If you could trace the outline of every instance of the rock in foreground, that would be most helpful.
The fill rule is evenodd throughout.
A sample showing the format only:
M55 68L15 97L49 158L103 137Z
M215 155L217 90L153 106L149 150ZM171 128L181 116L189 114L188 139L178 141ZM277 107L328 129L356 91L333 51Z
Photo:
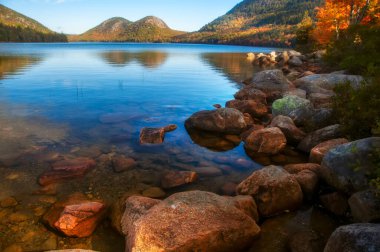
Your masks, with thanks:
M152 207L143 215L135 221L133 225L128 226L126 241L126 251L203 251L238 251L247 248L259 233L260 229L252 218L243 211L236 207L234 200L211 193L199 191L189 191L175 194ZM123 221L126 217L124 214Z
M277 166L268 166L252 173L253 174L238 185L237 190L238 194L247 195L251 195L256 201L260 215L267 217L281 213L287 210L295 210L302 204L303 196L301 188L299 184L295 178L281 167Z
M55 203L43 217L42 221L54 229L69 237L87 237L91 235L104 216L106 211L106 206L104 202L100 201L86 199L86 197L80 194L73 194L66 200Z

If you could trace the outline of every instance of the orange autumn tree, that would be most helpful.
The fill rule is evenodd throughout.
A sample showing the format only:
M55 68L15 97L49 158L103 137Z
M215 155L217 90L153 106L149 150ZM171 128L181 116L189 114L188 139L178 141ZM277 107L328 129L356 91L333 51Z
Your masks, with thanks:
M316 28L314 31L314 38L319 44L324 45L330 42L332 37L339 38L341 31L346 29L352 25L375 23L379 21L380 17L380 0L326 0L324 6L317 8L317 16Z

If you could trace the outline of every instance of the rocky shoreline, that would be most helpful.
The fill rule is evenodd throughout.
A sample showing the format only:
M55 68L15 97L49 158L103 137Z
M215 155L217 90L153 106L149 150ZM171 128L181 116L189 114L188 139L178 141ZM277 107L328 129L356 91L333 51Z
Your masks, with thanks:
M317 52L307 55L294 51L284 51L267 54L248 54L248 61L271 69L256 73L253 78L245 81L241 89L234 95L235 99L227 102L224 107L216 103L216 109L197 112L186 120L185 126L193 141L202 146L215 150L229 150L243 143L247 155L263 166L238 184L226 185L223 196L200 190L193 190L175 193L167 197L163 189L170 189L193 183L198 177L220 175L222 170L214 167L186 167L181 171L168 171L160 179L160 187L149 187L141 193L127 193L112 205L95 197L78 193L70 195L58 201L45 196L50 206L48 210L40 212L41 222L56 233L64 237L83 238L91 236L99 224L107 217L114 229L125 237L125 251L333 251L377 251L380 246L380 204L379 192L370 187L366 174L376 169L380 155L380 138L374 137L351 142L343 137L341 126L333 118L331 107L335 85L348 80L355 87L364 79L360 76L350 75L343 72L323 73L321 65L323 52ZM39 176L38 182L42 187L38 193L45 195L54 194L56 184L84 176L95 168L97 160L87 157L77 157L51 162L51 167ZM329 232L329 238L321 234L318 223L305 228L300 224L313 218L293 215L306 206L312 206L310 216L321 209L338 220L340 227ZM164 143L165 134L177 129L176 124L160 128L142 128L139 141L143 145ZM103 162L108 163L115 173L122 173L137 166L136 159L122 155L103 156ZM0 215L18 221L32 220L27 215L11 213L7 209L17 207L17 200L11 197L0 200ZM47 235L42 251L57 251L53 239ZM4 248L4 252L25 251L18 244Z

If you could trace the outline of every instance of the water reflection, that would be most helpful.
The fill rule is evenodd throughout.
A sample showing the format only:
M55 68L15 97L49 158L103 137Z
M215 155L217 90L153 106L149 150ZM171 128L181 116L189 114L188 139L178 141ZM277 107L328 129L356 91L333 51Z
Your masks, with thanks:
M245 80L252 77L254 71L260 69L254 69L254 66L246 58L246 54L242 53L202 53L201 56L203 61L209 65L215 70L222 73L233 82L240 83Z
M109 51L101 53L101 57L110 65L122 67L127 65L133 61L136 61L143 66L147 68L156 68L165 63L168 57L168 55L166 52L150 51L133 52L123 51Z
M0 79L4 79L6 76L15 74L30 66L35 64L41 61L41 57L29 56L0 56Z

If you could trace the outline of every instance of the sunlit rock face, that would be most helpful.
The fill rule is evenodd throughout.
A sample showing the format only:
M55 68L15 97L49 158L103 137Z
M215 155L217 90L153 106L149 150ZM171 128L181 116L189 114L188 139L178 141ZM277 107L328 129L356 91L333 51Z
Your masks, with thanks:
M84 196L80 194L74 194L67 198L66 200L55 203L47 213L43 217L43 222L50 226L52 228L69 237L86 237L91 235L105 215L106 210L106 206L104 202L96 200L89 200Z
M175 194L155 205L139 218L135 220L133 225L127 224L128 230L122 229L126 235L126 251L238 251L247 247L259 233L260 229L254 221L255 216L248 214L257 212L249 210L256 205L247 203L247 198L237 199L219 196L212 193L200 191L189 191ZM124 215L123 220L125 221L133 219ZM129 212L133 214L140 211L132 211L127 209L125 213Z

